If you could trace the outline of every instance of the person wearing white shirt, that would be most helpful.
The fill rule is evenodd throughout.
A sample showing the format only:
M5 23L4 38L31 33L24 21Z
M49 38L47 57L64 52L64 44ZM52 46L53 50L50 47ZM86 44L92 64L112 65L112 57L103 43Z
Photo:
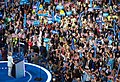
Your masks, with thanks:
M13 61L12 54L11 52L8 52L8 58L7 56L8 62L8 76L11 76L12 67L14 63Z

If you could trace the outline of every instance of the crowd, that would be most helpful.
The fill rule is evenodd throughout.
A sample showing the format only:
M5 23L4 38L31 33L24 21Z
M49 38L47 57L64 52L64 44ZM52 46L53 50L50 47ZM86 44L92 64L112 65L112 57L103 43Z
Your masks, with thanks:
M7 60L7 55L8 51L12 52L16 54L24 55L24 61L27 62L36 64L40 65L44 67L50 71L52 75L52 81L55 82L119 82L120 80L120 23L120 7L119 0L70 0L63 0L59 1L57 0L49 2L49 0L44 0L48 2L41 1L41 4L39 0L33 0L35 1L30 0L28 4L17 2L18 1L4 3L0 3L0 60ZM28 1L26 0L20 0L23 1Z

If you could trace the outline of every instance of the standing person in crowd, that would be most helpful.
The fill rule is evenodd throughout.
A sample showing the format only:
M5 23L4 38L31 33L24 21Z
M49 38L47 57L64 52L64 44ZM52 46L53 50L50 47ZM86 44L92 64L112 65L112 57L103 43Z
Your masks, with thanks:
M8 62L8 66L7 64L8 68L8 76L10 76L11 78L12 74L11 76L12 69L14 62L13 63L12 53L10 52L8 52L8 58L7 56Z
M2 60L6 60L6 54L8 50L12 51L18 53L24 53L25 59L26 61L43 66L47 69L53 74L53 78L54 82L91 82L89 81L95 82L99 82L103 81L107 82L115 80L118 81L120 80L119 75L120 77L120 65L118 61L120 56L120 7L119 0L61 0L53 0L55 1L49 0L30 0L30 3L26 4L22 4L17 0L13 2L16 3L11 5L7 2L5 6L0 5L0 47L2 56ZM44 41L48 39L50 41ZM21 43L21 48L20 46ZM8 49L7 48L8 45Z

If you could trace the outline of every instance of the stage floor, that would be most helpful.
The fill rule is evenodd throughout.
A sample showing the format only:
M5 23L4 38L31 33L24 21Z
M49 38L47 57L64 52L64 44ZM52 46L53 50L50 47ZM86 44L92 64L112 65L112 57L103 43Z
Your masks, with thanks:
M9 77L7 73L8 73L7 62L8 61L0 61L0 82L50 82L52 77L49 71L44 68L34 64L29 63L25 63L25 69L26 73L25 71L25 77L19 78L18 79L11 77ZM37 77L41 77L43 79L41 81L37 81L33 80Z

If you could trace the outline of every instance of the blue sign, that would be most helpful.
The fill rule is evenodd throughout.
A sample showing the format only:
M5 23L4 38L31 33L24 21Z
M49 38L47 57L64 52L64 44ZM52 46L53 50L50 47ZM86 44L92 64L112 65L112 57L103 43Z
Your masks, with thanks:
M20 0L20 5L23 5L24 3L25 2L21 2Z
M35 26L39 26L40 22L37 20L33 22L34 27Z
M60 5L57 5L56 9L59 10L65 9L64 8L64 6Z
M21 0L20 3L20 5L29 4L31 4L27 1L29 0Z
M90 0L90 7L92 7L92 4L93 0Z
M61 17L60 16L56 16L55 21L59 23L60 23L61 19Z
M60 14L60 16L65 16L65 13L61 13L63 14Z
M0 18L4 17L3 16L1 12L0 13Z
M51 40L48 38L44 38L44 42L49 42Z
M46 13L43 13L43 16L48 16L48 15L47 11Z
M49 16L48 19L48 24L52 24L53 22L53 20L51 16Z
M28 0L21 0L21 2L26 2Z
M103 16L106 17L110 14L108 13L103 13Z
M68 16L72 15L72 11L68 11L67 13L66 11L67 16Z
M26 14L24 14L24 21L23 26L26 27Z
M44 0L44 2L49 3L50 3L50 0Z
M58 31L54 30L52 30L52 33L55 34L59 34Z
M53 23L54 21L54 11L51 11L52 19Z
M39 10L43 10L43 7L39 7Z
M95 10L99 10L100 8L100 6L98 6L94 7Z

